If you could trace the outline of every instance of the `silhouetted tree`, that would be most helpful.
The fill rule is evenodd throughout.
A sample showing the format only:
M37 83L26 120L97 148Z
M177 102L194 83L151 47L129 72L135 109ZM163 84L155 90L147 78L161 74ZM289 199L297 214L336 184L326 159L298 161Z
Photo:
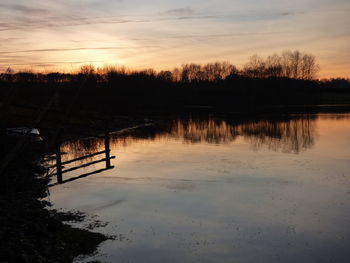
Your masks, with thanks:
M173 81L173 75L171 71L160 71L157 76L158 76L159 79L170 82Z
M316 62L316 60L315 56L308 54L304 54L302 58L301 65L301 72L299 78L305 79L306 80L310 80L314 79L316 75L319 70L319 66Z
M315 56L308 54L304 54L297 50L295 51L287 51L283 52L281 56L276 54L269 56L265 59L257 55L252 56L249 62L244 66L243 70L243 74L250 77L256 78L279 77L283 77L309 80L314 79L319 69Z
M282 77L283 75L282 59L279 55L275 54L272 55L267 57L265 64L265 75L267 75L269 77Z
M1 74L1 79L4 81L8 82L12 82L14 78L14 70L10 67L8 67L5 71L5 73Z
M262 57L261 57L257 55L254 55L250 57L250 61L244 66L243 70L244 74L250 77L258 78L262 78L265 77L265 69L266 67L265 62Z

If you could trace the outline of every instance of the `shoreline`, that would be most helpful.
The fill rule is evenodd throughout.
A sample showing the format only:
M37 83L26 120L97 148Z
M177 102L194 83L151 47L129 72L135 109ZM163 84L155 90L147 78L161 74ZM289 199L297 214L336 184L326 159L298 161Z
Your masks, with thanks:
M0 262L71 262L78 256L93 254L102 242L114 238L92 231L94 227L86 229L73 227L64 222L84 222L85 215L76 211L70 211L60 212L50 209L51 203L45 200L49 196L48 187L50 180L43 158L51 153L51 145L45 145L41 142L29 142L25 141L18 152L3 171L0 177L3 182L2 186L12 186L7 188L1 187L0 216L0 237L2 241L0 247ZM1 149L1 159L16 146L18 139L0 136L0 139L4 145ZM137 126L134 121L125 122L119 130L123 132L144 125L139 121ZM77 136L76 131L70 131L62 139L62 143L71 139L81 139L85 136ZM44 140L52 140L51 135L44 132ZM96 126L89 131L94 132L98 131L100 127ZM81 131L86 130L81 125Z

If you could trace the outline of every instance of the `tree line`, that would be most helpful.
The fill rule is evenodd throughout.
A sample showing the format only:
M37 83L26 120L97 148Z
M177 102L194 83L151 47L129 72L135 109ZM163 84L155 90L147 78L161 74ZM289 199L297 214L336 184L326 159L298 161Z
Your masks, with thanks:
M88 107L92 112L102 110L110 112L120 112L124 110L165 109L172 110L195 106L208 106L217 108L238 109L278 105L350 104L350 81L346 79L319 80L315 79L319 67L314 56L296 51L287 51L279 55L271 55L265 58L257 56L252 56L249 62L240 69L228 62L216 62L203 65L197 64L185 64L178 68L156 72L152 69L141 70L135 71L122 66L113 66L95 67L91 65L84 65L76 73L67 73L53 72L49 73L15 72L10 69L6 72L0 75L0 105L8 105L10 100L19 105L29 105L33 107L44 105L54 97L53 106L58 110L70 108L73 104L77 111Z
M311 80L315 78L319 69L315 56L297 51L285 51L280 55L274 54L264 58L257 55L252 56L247 64L240 70L234 65L228 62L216 62L203 65L194 63L184 64L180 67L172 70L164 70L157 72L152 69L138 70L140 71L130 70L123 66L113 66L109 65L97 68L92 65L83 65L77 73L67 73L53 72L45 74L43 73L34 73L30 71L23 71L15 73L10 67L0 75L1 81L14 82L66 82L77 81L84 79L88 76L90 80L94 80L100 82L107 82L123 76L144 77L146 76L151 78L163 80L171 82L183 82L187 83L198 82L212 82L219 81L238 76L252 78L261 78L282 77L307 80Z

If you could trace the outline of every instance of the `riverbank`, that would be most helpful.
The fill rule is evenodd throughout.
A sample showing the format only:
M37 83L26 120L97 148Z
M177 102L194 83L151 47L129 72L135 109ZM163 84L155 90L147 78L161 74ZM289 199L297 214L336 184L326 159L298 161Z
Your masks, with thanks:
M50 203L44 200L48 195L48 191L47 186L50 180L46 173L46 169L42 165L43 145L26 141L22 142L21 147L18 147L19 143L18 138L1 137L1 151L2 163L0 202L0 262L71 262L77 256L81 254L89 254L94 252L99 244L110 238L101 234L81 229L74 228L64 223L66 220L83 220L83 216L70 213L60 213L50 209ZM16 148L16 153L12 159L8 161L5 168L3 165L6 158L6 153L10 153Z
M104 121L97 118L78 118L81 116L74 116L66 122L61 124L60 134L57 133L58 129L54 114L52 112L39 122L37 127L41 133L43 140L33 142L30 138L22 137L12 137L2 133L0 153L1 161L0 212L0 262L71 262L79 255L86 255L95 252L99 244L104 241L112 238L89 230L74 228L64 222L69 221L81 221L85 219L81 213L67 212L59 212L50 209L51 203L46 200L49 195L48 186L51 179L45 166L44 157L53 153L53 147L58 137L62 143L68 140L99 134L104 131ZM25 108L17 108L7 124L13 127L30 126L36 111ZM145 121L136 118L120 117L109 122L114 131L130 127L141 124Z

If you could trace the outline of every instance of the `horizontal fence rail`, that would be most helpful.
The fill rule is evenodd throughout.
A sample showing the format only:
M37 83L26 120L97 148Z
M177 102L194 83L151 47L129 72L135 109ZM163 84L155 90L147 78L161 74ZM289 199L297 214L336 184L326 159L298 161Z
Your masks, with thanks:
M56 164L48 166L49 170L50 169L56 168L56 172L51 175L57 176L57 183L50 184L49 187L54 186L58 184L66 183L72 181L89 176L90 175L100 173L104 171L109 170L115 168L111 164L111 160L116 158L116 156L110 156L110 139L109 134L107 131L104 136L98 136L98 138L104 138L104 143L105 149L102 151L100 151L79 157L69 160L62 162L61 157L63 153L61 151L61 145L57 143L56 146L56 154L55 161L56 159ZM79 175L75 177L63 180L63 174L84 168L88 167L95 164L101 163L105 162L106 166L105 168ZM65 165L73 163L79 161L83 161L90 158L104 154L106 158L104 158L86 163L81 164L74 167L68 168L64 170Z
M99 163L108 161L107 160L107 158L105 158L98 160L94 161L84 164L77 166L64 170L61 171L62 174L65 173L69 172L83 168ZM112 156L108 159L115 159L116 157L117 156ZM57 175L57 173L52 174L55 175Z

